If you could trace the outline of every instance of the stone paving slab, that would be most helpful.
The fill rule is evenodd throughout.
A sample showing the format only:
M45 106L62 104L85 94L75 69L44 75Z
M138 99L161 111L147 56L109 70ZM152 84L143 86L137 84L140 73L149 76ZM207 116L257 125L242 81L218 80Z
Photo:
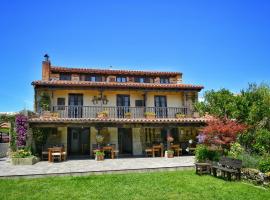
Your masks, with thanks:
M92 159L74 160L68 160L64 162L55 163L51 163L44 161L39 162L34 165L26 165L16 166L11 164L9 159L5 158L0 159L0 178L17 177L27 177L55 175L63 175L67 174L72 175L87 174L111 173L116 172L132 172L153 171L170 170L174 170L194 167L194 156L182 156L184 157L164 158L157 157L155 158L130 158L110 159L106 159L103 161L96 161Z

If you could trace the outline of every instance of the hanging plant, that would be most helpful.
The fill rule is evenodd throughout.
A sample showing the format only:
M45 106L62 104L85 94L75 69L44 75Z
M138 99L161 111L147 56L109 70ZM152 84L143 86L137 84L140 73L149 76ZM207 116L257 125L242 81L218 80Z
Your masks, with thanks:
M16 116L16 122L15 120L16 126L17 142L17 147L24 147L26 144L27 128L27 117L21 114L20 114Z

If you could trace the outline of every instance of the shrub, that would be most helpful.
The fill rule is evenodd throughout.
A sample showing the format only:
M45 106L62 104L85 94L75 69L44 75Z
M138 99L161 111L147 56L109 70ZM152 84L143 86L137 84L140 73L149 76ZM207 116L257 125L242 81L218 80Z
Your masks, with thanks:
M238 143L236 142L232 144L230 148L230 151L228 152L228 156L236 159L237 158L244 152L244 148Z
M238 155L237 159L242 160L242 164L244 168L254 168L258 169L260 160L262 158L259 156L254 154L250 154L247 152L243 152L242 154Z
M197 161L200 162L206 161L207 160L214 161L218 161L220 157L220 153L217 151L209 148L205 145L199 144L201 145L197 145L195 152L195 156Z
M13 159L14 158L25 158L33 156L32 155L31 151L28 149L20 149L16 151L12 154Z
M268 156L264 156L263 159L260 160L259 165L259 170L264 173L266 172L270 172L270 159L269 154Z
M269 153L270 151L270 131L269 131L266 129L260 129L256 131L256 135L254 147L258 152L262 153L267 152Z

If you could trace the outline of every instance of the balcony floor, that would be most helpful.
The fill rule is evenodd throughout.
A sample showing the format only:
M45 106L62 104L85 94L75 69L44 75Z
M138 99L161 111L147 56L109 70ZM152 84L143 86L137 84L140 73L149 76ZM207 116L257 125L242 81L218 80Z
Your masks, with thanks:
M194 167L194 156L180 156L182 157L166 158L162 158L158 157L154 158L130 158L110 159L106 159L103 161L96 161L92 159L68 160L64 162L54 163L50 163L47 161L43 161L39 162L34 165L15 166L11 164L9 159L5 158L0 159L0 178L14 178L23 177L27 178L50 176L75 175L87 175L100 174L123 173L136 173L156 171L171 171L178 170L189 169Z

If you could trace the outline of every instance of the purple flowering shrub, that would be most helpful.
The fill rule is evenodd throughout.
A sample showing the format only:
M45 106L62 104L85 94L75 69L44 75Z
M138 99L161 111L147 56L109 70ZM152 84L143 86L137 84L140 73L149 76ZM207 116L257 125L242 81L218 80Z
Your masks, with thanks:
M18 116L17 114L15 121L16 125L17 141L17 147L24 147L26 144L27 127L27 117L21 114L19 114Z

